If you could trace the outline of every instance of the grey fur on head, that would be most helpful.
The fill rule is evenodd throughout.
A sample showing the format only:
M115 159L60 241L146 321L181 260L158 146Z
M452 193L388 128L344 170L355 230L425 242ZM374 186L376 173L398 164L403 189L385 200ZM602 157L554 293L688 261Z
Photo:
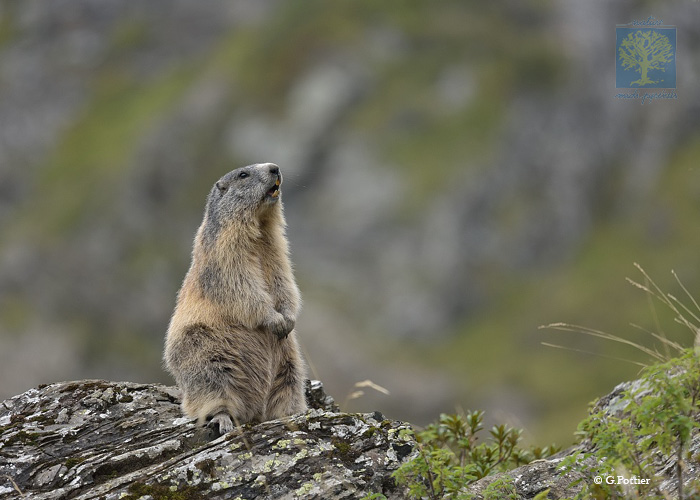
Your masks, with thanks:
M226 174L213 185L207 199L205 215L205 227L204 238L206 243L211 243L216 240L218 232L229 222L236 220L243 223L250 223L256 219L260 210L279 202L281 195L280 186L282 182L282 177L279 167L273 163L260 163L236 169Z

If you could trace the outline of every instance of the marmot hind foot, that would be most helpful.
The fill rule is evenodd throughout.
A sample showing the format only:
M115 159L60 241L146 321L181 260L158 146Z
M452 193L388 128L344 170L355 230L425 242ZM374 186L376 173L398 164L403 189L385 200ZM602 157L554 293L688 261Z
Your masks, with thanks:
M224 412L222 412L217 414L208 420L207 426L218 432L219 436L226 434L234 430L235 426L233 421L230 415Z

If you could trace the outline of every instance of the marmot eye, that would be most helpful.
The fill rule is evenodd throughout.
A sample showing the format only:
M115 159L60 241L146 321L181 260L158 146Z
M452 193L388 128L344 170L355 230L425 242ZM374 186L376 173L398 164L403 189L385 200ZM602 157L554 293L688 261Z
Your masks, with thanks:
M243 171L244 172L240 172L237 176L240 180L241 179L249 177L249 174L247 172Z
M219 190L221 194L225 193L227 191L228 187L227 185L219 181L216 184L217 189Z

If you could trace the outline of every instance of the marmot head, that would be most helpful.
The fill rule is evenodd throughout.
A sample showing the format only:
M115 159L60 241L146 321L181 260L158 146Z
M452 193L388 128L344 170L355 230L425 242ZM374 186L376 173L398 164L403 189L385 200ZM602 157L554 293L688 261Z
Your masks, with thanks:
M207 223L207 232L211 235L215 236L219 229L229 223L237 221L243 222L256 220L280 202L282 177L279 167L272 163L262 163L239 168L228 173L216 182L208 195L205 215Z

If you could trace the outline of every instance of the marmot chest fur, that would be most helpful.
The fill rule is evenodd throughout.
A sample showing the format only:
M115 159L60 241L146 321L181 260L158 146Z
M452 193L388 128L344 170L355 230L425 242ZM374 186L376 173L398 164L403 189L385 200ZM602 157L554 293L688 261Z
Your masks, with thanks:
M235 424L279 418L306 410L303 384L305 375L294 328L300 305L300 295L291 269L280 191L282 176L277 165L266 163L240 168L226 174L213 186L208 196L204 218L194 240L191 265L178 294L176 306L167 333L164 356L165 364L183 392L183 412L203 424L210 422L222 433L232 430Z

